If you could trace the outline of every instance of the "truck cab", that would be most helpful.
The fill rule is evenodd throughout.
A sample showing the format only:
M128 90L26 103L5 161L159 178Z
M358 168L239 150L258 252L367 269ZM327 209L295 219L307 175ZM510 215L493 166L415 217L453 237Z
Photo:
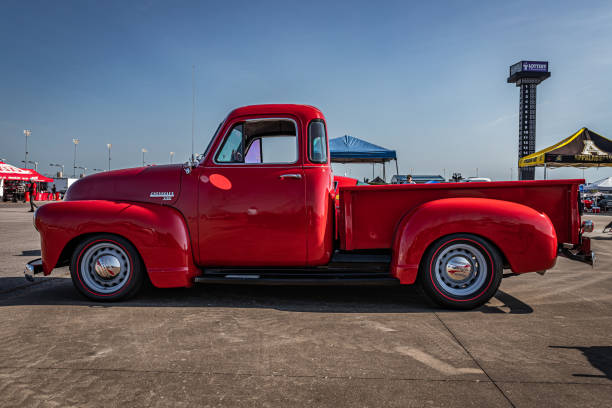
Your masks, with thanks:
M277 106L236 109L226 120L206 155L193 171L197 181L199 262L204 265L255 266L294 266L321 265L328 262L332 253L333 183L327 148L326 124L321 112L317 108L293 105L281 109ZM236 251L240 251L241 256L236 256Z

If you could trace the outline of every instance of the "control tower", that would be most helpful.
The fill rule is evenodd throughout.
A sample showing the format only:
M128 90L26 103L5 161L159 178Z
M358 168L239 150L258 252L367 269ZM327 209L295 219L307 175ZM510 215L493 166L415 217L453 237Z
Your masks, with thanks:
M510 66L509 72L508 83L515 83L520 89L518 156L519 161L523 157L535 152L536 130L536 86L551 75L548 69L548 61L520 61ZM535 180L535 167L518 168L519 180Z

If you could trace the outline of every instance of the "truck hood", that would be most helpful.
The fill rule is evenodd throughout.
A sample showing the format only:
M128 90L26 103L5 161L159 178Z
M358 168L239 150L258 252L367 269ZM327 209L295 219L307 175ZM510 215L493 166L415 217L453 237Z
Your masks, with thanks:
M65 197L65 201L86 200L105 200L142 202L168 204L172 204L178 199L181 184L182 164L154 166L116 170L94 174L83 178L73 183L68 190Z

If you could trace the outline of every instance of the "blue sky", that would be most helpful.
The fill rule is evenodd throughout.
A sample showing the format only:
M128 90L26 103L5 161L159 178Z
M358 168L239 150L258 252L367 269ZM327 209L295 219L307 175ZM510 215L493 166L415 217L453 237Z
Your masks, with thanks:
M552 77L538 87L537 149L545 147L585 126L612 139L612 4L608 1L555 1L305 2L74 1L32 2L3 0L0 4L0 157L19 165L24 155L23 129L31 128L30 159L38 161L41 172L52 172L49 163L65 163L67 175L72 173L73 138L79 137L78 166L106 169L106 143L113 143L113 168L140 165L142 148L147 148L146 162L168 163L170 151L176 151L175 161L185 161L191 150L191 66L196 65L196 151L202 151L218 124L233 107L258 103L304 103L318 106L326 115L330 138L350 134L398 151L400 173L462 173L504 179L516 174L519 89L505 82L510 64L522 59L549 60ZM371 176L371 166L336 167L336 171L357 177ZM581 177L581 170L553 170L552 178ZM612 169L586 170L589 181L612 175Z

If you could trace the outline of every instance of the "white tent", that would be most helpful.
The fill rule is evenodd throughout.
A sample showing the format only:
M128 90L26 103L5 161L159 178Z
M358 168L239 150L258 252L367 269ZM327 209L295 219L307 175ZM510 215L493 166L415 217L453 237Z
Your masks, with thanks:
M589 184L584 187L585 192L586 191L612 191L612 177L609 177L602 179Z

